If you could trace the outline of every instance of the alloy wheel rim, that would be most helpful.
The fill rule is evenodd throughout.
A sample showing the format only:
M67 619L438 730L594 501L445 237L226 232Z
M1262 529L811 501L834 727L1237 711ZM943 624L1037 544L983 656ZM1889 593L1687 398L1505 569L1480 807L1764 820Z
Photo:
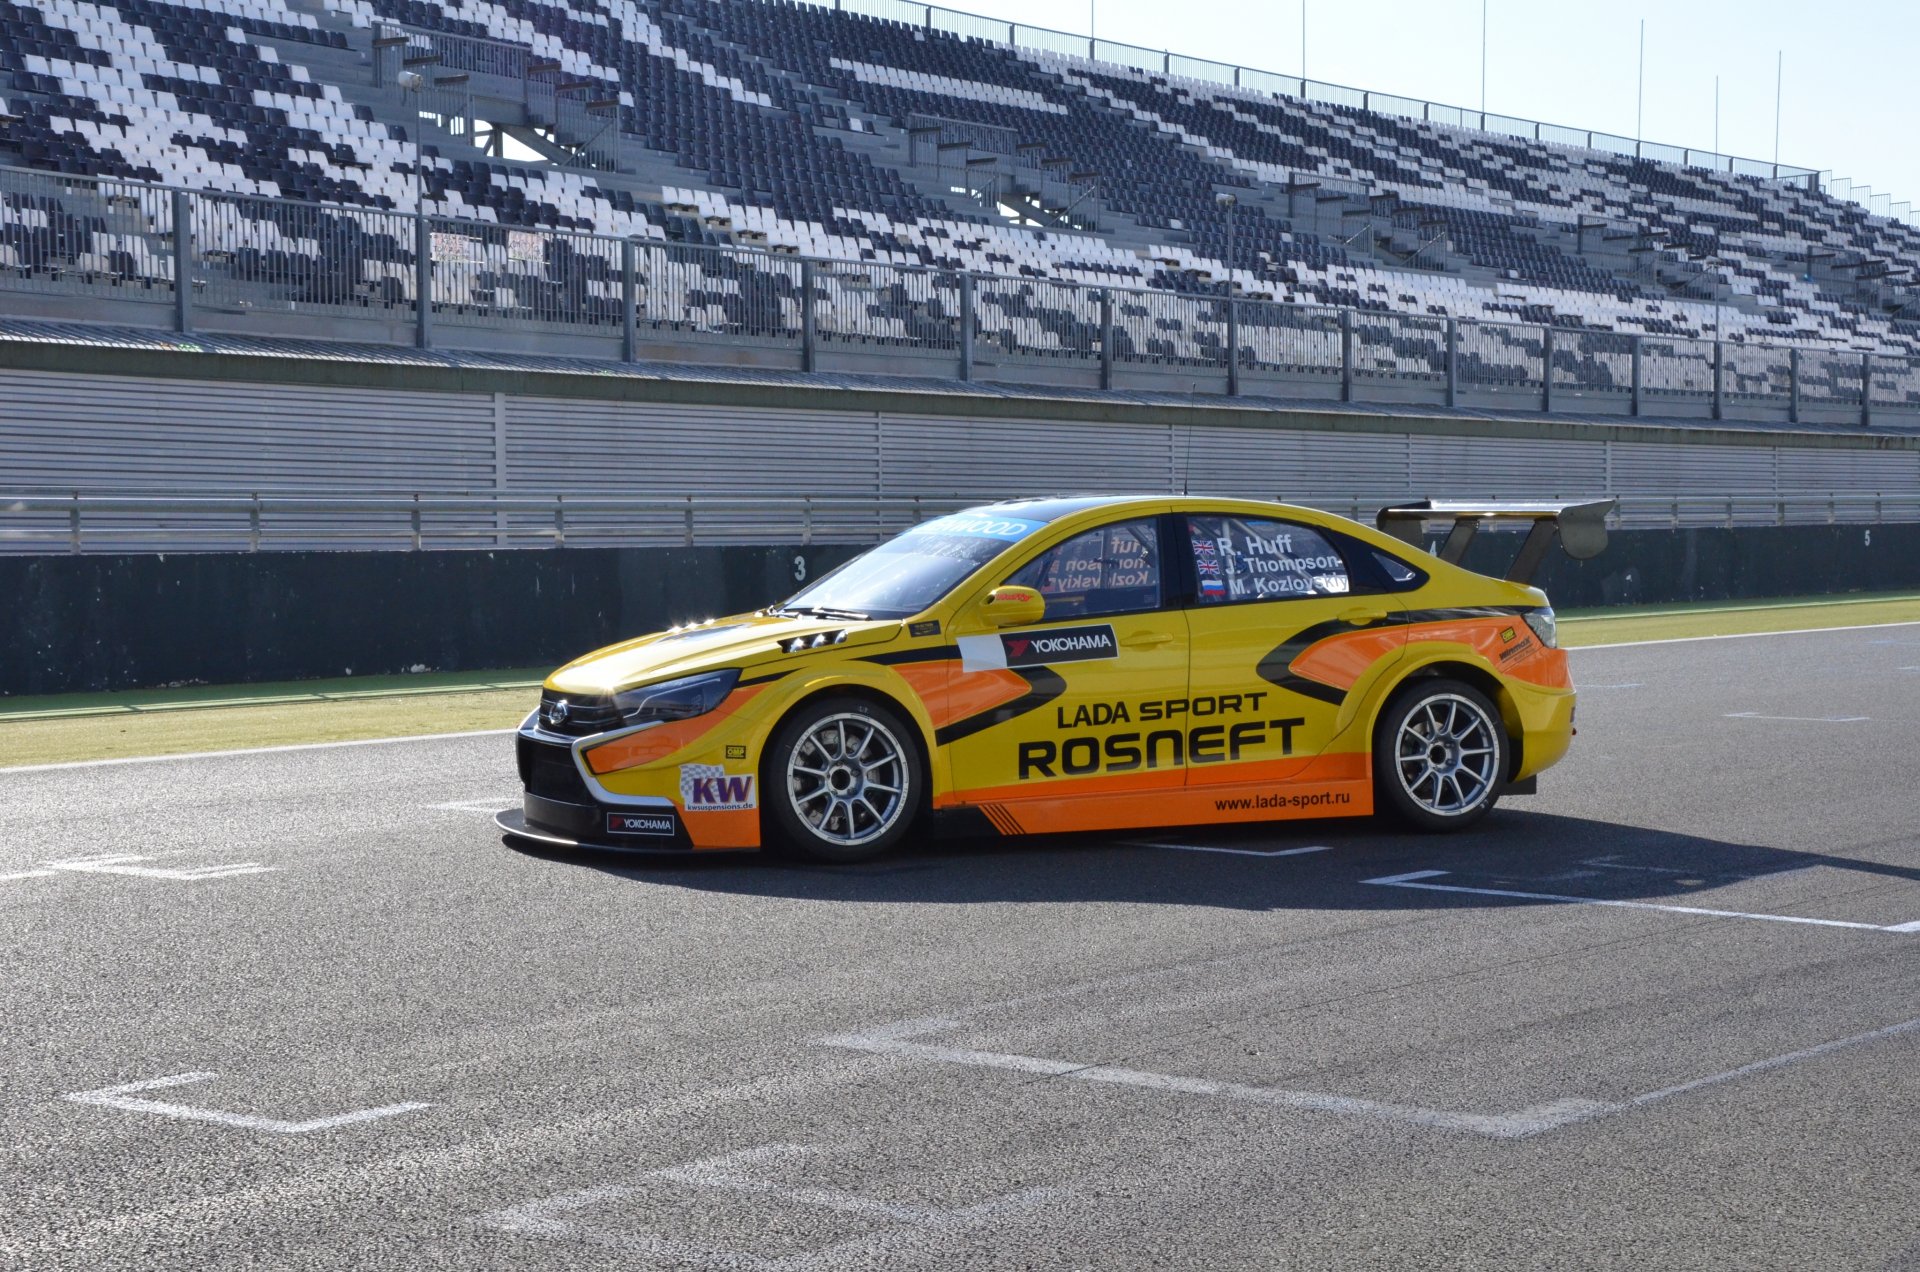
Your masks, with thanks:
M1463 816L1479 806L1494 787L1499 750L1495 722L1481 705L1458 694L1436 694L1419 702L1402 721L1395 744L1395 770L1403 790L1421 809L1441 817Z
M898 822L907 806L911 772L904 745L885 724L869 716L848 712L828 716L810 726L791 749L786 765L785 784L790 804L802 824L823 841L844 847L864 845L883 835Z

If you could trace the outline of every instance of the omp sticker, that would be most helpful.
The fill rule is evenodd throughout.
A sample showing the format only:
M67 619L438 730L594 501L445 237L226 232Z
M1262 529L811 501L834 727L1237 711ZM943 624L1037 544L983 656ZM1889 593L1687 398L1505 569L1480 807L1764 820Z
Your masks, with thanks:
M757 807L754 776L749 774L729 774L719 765L683 764L680 768L683 807L690 812L751 810Z

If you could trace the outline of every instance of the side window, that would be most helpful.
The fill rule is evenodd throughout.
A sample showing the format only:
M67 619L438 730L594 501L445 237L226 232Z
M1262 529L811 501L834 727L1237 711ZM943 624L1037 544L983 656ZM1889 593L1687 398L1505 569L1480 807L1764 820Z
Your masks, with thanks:
M1371 554L1393 590L1404 590L1418 585L1423 577L1419 572L1402 560L1385 552L1375 549Z
M1155 519L1144 518L1100 527L1077 536L1049 550L1017 571L1007 582L1036 588L1046 599L1046 619L1098 616L1157 609L1161 602L1161 572Z
M1321 534L1305 526L1278 521L1203 514L1187 518L1194 559L1198 603L1205 605L1343 595L1353 590L1348 566L1338 550Z

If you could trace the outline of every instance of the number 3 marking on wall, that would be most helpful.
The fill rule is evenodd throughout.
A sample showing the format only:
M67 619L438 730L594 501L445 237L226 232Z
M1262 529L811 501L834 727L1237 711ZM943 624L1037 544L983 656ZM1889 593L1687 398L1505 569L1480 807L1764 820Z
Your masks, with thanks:
M796 581L804 581L807 574L807 563L803 556L796 555L793 559L793 576Z

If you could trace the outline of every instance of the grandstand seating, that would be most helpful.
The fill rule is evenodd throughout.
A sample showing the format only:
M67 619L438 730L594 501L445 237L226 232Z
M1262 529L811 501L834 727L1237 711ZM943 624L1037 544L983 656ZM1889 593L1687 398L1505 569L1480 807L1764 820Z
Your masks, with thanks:
M195 224L203 252L308 304L405 305L415 287L407 219L418 209L483 225L462 248L472 259L435 284L435 303L619 322L619 244L601 238L512 240L513 230L570 230L658 244L729 245L746 237L778 253L933 270L924 286L849 274L823 277L822 331L936 345L953 341L955 296L945 271L1014 276L980 305L981 338L1013 354L1085 351L1100 333L1099 299L1062 283L1116 284L1185 294L1180 308L1121 300L1112 314L1121 355L1219 366L1226 344L1225 295L1359 309L1363 375L1422 377L1441 373L1448 318L1533 323L1580 335L1552 345L1553 371L1603 387L1626 384L1626 352L1605 335L1779 343L1897 355L1920 354L1920 329L1833 280L1831 264L1920 261L1920 232L1806 187L1466 129L1006 45L780 0L0 0L0 116L11 117L4 143L26 167L229 193L234 199ZM370 90L373 37L389 25L517 46L618 106L620 126L659 184L580 168L509 162L439 132ZM171 286L175 267L151 246L170 226L163 200L126 210L0 189L0 266L19 275L78 274L132 287ZM1026 226L942 187L896 145L911 117L930 117L1020 140L1006 167L1098 173L1094 233ZM779 258L683 257L646 288L652 318L748 331L757 297L790 314L799 304L797 273ZM1479 329L1456 352L1478 384L1538 383L1547 349L1537 329ZM1292 203L1347 189L1385 232L1440 245L1428 259L1331 233ZM1288 342L1326 337L1325 322L1249 310L1239 339L1284 367ZM1697 387L1702 365L1680 355L1648 361L1649 391ZM277 199L336 205L361 212L288 211ZM1583 247L1596 241L1632 241L1638 256ZM1732 393L1756 391L1731 359Z

